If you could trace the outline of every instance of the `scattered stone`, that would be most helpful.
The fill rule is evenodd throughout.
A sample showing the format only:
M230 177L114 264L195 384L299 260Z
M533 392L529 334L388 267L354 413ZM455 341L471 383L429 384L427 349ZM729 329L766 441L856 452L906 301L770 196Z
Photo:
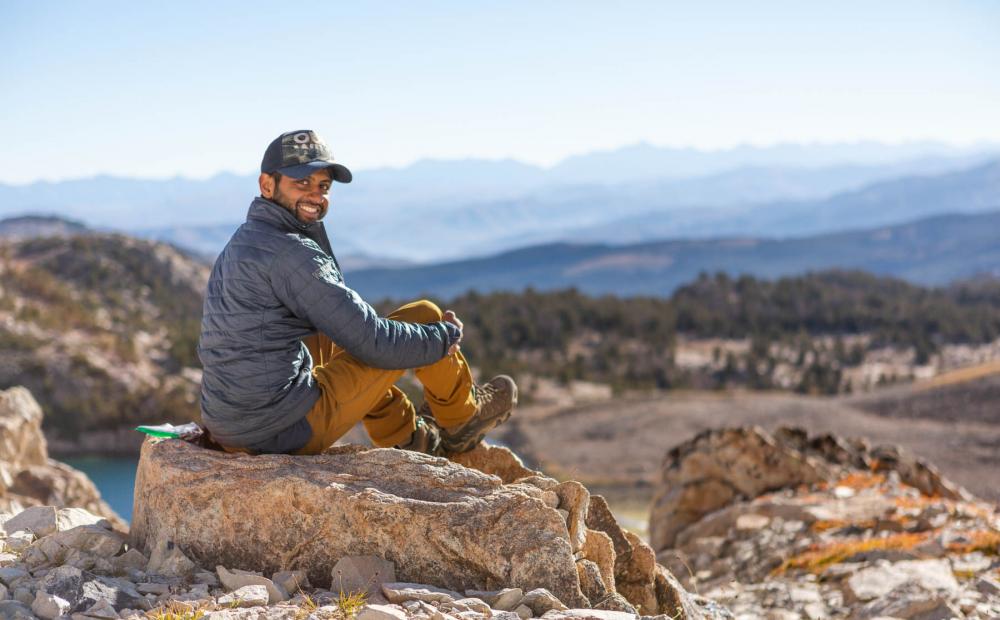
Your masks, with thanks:
M533 617L533 613L531 609L527 606L522 604L517 606L513 611L521 620L526 620Z
M154 546L146 568L146 572L165 576L180 577L188 577L198 569L197 565L184 554L175 543L166 539L160 539Z
M559 497L559 509L568 511L567 522L572 550L576 552L583 548L586 538L586 517L589 509L590 495L586 488L579 482L571 480L560 483L553 489Z
M170 593L171 589L169 584L163 583L141 583L136 585L136 590L142 594L152 594L161 595Z
M340 559L332 569L332 588L346 593L361 592L371 593L378 592L383 584L396 582L395 566L392 562L376 556L349 556Z
M604 582L603 577L599 568L595 563L589 560L579 560L577 566L581 589L584 595L589 601L593 602L602 599L607 596L609 591Z
M112 525L106 518L92 513L82 508L71 507L67 508L59 508L56 512L56 529L59 531L66 531L82 525L94 525L108 529L112 529Z
M281 571L277 572L272 575L272 581L277 585L281 587L289 594L300 591L304 588L308 588L310 585L305 571L299 570L293 570L289 571Z
M120 573L124 573L131 569L132 570L145 571L148 564L148 559L138 550L130 548L125 553L115 557L113 560L115 570Z
M394 605L365 605L356 617L356 620L407 620L406 612L402 609Z
M269 593L267 588L263 585L258 585L247 585L237 589L234 591L219 598L217 603L221 606L241 607L241 608L267 605L269 600Z
M612 611L616 611L634 614L638 613L634 606L631 605L624 597L617 593L611 592L603 598L599 600L593 605L594 609Z
M489 605L481 599L473 597L456 600L454 604L456 606L465 606L469 611L474 611L485 616L489 617L492 611Z
M269 596L268 603L273 605L288 600L288 593L284 589L277 586L269 579L258 573L236 569L229 570L222 566L217 566L216 569L220 582L230 591L235 591L246 586L253 585L265 586Z
M529 607L535 616L540 616L552 609L559 610L568 609L561 601L548 591L542 588L528 591L520 603Z
M13 587L18 580L31 576L29 572L19 567L5 567L0 569L0 583L9 587Z
M70 602L58 596L40 590L36 594L35 598L32 604L31 609L36 615L45 620L53 620L57 617L65 614L70 611L71 606Z
M592 609L570 609L562 611L552 610L541 617L545 620L637 620L636 614L624 612Z
M985 575L978 577L975 583L976 589L981 593L988 596L1000 596L1000 581Z
M400 603L413 600L429 603L437 603L452 602L464 598L461 594L448 590L420 584L398 582L394 583L384 583L381 587L383 593L391 603Z
M492 600L488 598L484 599L492 608L503 611L513 611L520 603L524 595L523 591L519 588L508 588L500 591Z
M33 612L29 606L21 602L13 600L0 601L0 620L36 620L37 616Z
M8 535L21 531L29 532L39 538L49 535L57 531L57 509L52 506L34 506L26 509L5 522L3 526Z
M739 532L754 532L763 529L769 525L771 519L764 515L754 514L744 514L737 517L735 523L735 529Z

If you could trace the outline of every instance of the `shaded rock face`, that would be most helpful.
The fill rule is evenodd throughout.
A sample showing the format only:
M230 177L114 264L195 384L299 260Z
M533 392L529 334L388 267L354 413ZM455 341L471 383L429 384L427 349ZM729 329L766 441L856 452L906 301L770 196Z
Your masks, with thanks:
M0 511L16 512L26 507L46 505L60 507L77 507L109 519L116 527L125 530L125 523L103 500L91 480L82 472L48 457L45 439L41 429L42 412L37 402L26 388L15 387L0 392Z
M668 609L679 619L709 617L663 566L657 566L652 548L618 526L602 497L593 496L577 482L561 483L524 467L510 450L482 446L451 461L399 450L340 446L314 457L234 455L202 449L178 440L149 440L144 444L138 470L131 543L148 554L169 544L201 566L221 566L267 572L302 569L314 585L331 586L331 567L346 557L364 555L391 561L397 579L458 592L511 590L518 593L544 589L566 606L581 608L599 604L581 591L581 575L590 597L605 599L612 593L649 615Z
M669 540L669 547L661 548L656 558L680 579L681 585L727 606L739 618L991 618L1000 616L1000 590L988 586L1000 573L1000 518L996 506L977 500L943 477L931 466L891 446L872 448L865 443L829 436L809 437L803 432L788 428L771 436L757 429L730 429L705 433L669 452L664 473L681 488L660 488L658 498L672 498L658 504L660 540ZM711 488L712 483L731 490L727 500L714 502L693 496L693 490ZM747 469L727 474L719 463L742 463ZM743 459L727 460L745 444ZM770 484L783 478L789 483L776 489ZM721 450L718 460L712 461L714 448ZM712 511L702 510L705 505L721 505Z

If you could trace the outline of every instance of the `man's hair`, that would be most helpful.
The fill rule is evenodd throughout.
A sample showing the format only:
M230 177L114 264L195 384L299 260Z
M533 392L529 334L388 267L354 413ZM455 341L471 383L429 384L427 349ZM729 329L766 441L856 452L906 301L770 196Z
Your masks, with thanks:
M268 173L274 181L276 185L281 181L282 175L280 172L270 172L272 173Z

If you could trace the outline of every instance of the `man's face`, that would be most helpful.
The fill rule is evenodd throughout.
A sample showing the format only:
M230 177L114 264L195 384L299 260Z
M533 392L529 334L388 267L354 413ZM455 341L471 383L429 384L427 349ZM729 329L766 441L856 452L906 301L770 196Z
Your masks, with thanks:
M266 175L261 175L261 192L263 197L269 199L293 213L300 222L311 223L318 221L326 214L328 207L328 195L332 183L330 174L328 170L319 170L304 178L298 179L282 176L276 184L272 176Z

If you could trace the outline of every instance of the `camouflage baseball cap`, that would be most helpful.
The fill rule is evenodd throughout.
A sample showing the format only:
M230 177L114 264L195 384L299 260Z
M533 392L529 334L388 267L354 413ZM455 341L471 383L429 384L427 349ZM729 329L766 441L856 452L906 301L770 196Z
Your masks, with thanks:
M317 170L329 169L333 180L343 183L351 183L352 175L349 169L335 162L327 144L312 130L298 130L284 133L270 143L266 150L261 163L261 173L277 173L297 179L308 176Z

